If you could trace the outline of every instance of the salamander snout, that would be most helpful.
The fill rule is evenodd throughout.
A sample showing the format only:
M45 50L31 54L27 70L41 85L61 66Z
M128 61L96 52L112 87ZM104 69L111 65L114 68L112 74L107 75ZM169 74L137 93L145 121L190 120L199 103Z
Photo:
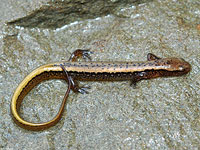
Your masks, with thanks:
M176 64L177 62L176 67L178 71L184 72L184 74L188 73L191 69L191 65L183 59L181 58L176 62Z

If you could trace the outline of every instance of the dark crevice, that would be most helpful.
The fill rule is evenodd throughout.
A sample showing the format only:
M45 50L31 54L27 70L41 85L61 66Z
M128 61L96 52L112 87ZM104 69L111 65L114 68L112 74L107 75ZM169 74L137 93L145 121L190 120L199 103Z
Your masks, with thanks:
M153 0L117 0L113 1L109 0L67 0L63 1L59 0L55 0L54 2L50 2L46 5L45 5L38 9L32 12L28 15L24 17L11 21L6 24L10 25L14 25L31 28L37 27L40 28L51 28L53 29L58 28L70 23L77 21L88 19L92 19L110 14L114 14L115 16L115 12L118 7L122 7L128 5L136 5L142 3L148 2Z

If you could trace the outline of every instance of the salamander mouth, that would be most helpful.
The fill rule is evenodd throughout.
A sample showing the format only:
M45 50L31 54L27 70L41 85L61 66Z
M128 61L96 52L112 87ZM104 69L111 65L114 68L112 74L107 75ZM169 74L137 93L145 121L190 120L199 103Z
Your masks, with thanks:
M185 65L181 67L183 67L183 72L188 73L190 70L191 72L191 65L189 63L185 62L184 64Z

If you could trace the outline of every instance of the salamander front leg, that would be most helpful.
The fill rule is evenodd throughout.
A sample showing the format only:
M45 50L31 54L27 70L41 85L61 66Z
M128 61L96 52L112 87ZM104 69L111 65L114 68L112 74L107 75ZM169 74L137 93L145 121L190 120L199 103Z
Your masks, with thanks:
M143 79L137 78L139 79L135 78L131 80L131 82L130 86L134 88L135 90L137 83L138 82Z
M155 55L151 53L148 53L147 58L148 61L154 60L158 60L162 58L158 57Z
M70 59L69 57L69 61L75 62L73 61L78 61L79 58L83 58L84 60L89 59L91 62L91 56L89 55L94 53L88 50L84 50L78 49L76 50L72 53Z
M131 81L131 86L134 88L136 88L136 83L142 80L147 79L147 75L146 72L141 72L143 71L136 73L135 74L135 75Z

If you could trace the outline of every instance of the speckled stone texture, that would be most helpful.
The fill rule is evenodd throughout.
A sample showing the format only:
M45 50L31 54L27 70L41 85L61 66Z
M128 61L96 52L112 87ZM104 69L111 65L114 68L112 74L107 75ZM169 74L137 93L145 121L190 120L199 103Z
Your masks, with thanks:
M46 15L47 20L35 18L30 14L41 15L36 12L45 8L47 13L52 8L59 7L59 3L72 8L75 5L68 5L72 0L46 2L45 0L33 1L23 0L19 1L9 0L1 0L0 11L0 106L0 149L11 150L32 149L81 150L97 150L162 149L181 149L198 150L200 141L200 21L200 0L185 0L181 1L173 0L159 1L161 0L126 1L111 0L103 1L98 0L100 9L99 14L86 11L79 16L77 12L67 14L72 17L71 20L55 20L53 11L49 21ZM17 126L12 120L10 113L10 104L12 96L19 83L33 70L41 65L56 61L67 60L76 48L89 49L94 52L91 58L95 61L141 61L146 60L146 55L150 52L160 57L182 57L191 64L192 68L191 72L185 76L179 77L161 78L139 82L134 90L128 82L81 82L81 85L88 85L92 87L86 95L71 92L61 121L55 126L45 131L35 132L25 130ZM57 113L68 84L59 80L51 80L42 83L32 90L25 98L22 104L21 113L24 119L34 122L42 122L50 120ZM80 8L89 9L85 5L91 6L87 0L78 0L72 2L83 3ZM28 21L37 20L38 24L22 25L28 23L22 19L28 17ZM98 6L95 2L93 8ZM12 25L6 24L13 21ZM20 20L21 24L15 20Z

